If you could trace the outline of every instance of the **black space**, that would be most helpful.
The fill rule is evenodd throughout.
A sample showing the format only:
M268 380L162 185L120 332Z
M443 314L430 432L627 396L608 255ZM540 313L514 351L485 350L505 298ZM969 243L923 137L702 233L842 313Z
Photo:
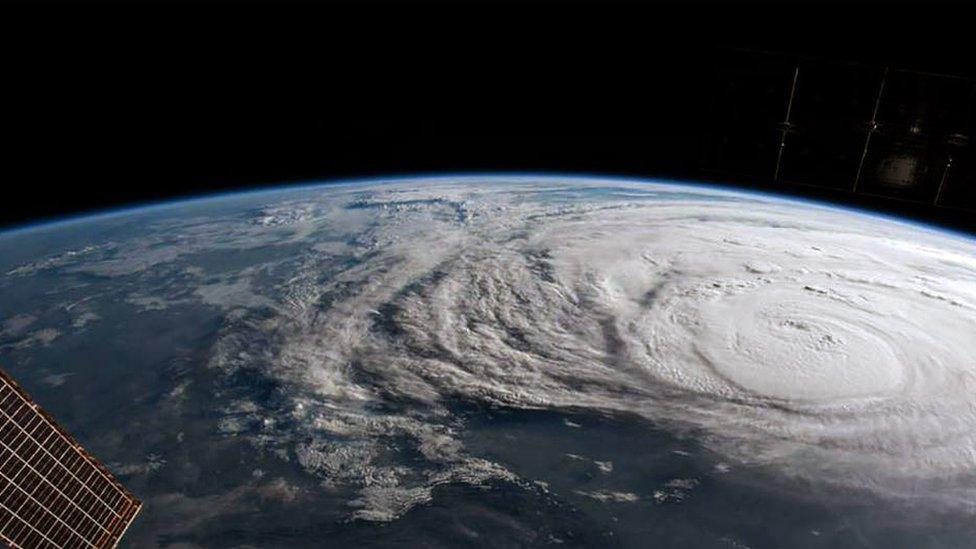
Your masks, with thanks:
M300 181L388 174L495 171L576 172L725 181L877 208L972 230L976 224L971 210L701 171L705 136L712 125L716 79L731 48L780 52L786 60L807 56L973 77L972 18L962 5L928 3L911 5L863 4L640 5L632 4L366 4L357 5L137 4L16 6L6 9L3 37L3 199L0 203L0 225L16 225L59 216L165 198ZM953 190L961 205L974 190Z

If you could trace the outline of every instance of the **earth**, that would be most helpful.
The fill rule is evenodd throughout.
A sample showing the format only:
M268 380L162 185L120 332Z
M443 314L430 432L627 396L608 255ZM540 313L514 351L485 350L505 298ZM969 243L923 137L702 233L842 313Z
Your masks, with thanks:
M480 176L375 180L226 195L114 212L9 231L0 235L0 364L145 502L122 544L131 547L597 546L766 547L971 547L976 533L976 245L970 237L861 212L708 186L579 177Z

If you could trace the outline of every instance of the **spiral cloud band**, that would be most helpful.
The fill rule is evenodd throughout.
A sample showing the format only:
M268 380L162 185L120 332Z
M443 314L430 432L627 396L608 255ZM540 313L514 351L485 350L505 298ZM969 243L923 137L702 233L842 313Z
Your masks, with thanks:
M290 388L288 404L259 409L240 405L227 418L228 431L250 433L258 443L285 446L305 467L330 483L360 485L359 517L384 521L426 498L436 483L516 476L466 453L458 434L463 427L450 406L455 402L512 407L636 414L654 424L697 433L712 449L738 461L822 482L904 496L919 479L955 479L944 499L975 502L976 440L976 244L964 238L857 213L764 196L659 184L548 178L472 178L339 187L260 211L253 224L316 237L297 274L280 287L274 305L233 312L211 361L226 372L253 369ZM393 436L407 438L428 462L427 468L393 466L385 456ZM277 439L286 424L295 436Z

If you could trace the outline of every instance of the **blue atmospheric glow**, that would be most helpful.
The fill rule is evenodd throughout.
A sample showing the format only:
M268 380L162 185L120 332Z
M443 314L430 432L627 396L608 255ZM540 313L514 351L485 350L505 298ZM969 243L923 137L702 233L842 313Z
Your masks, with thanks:
M971 241L976 240L976 235L931 223L912 220L868 209L769 191L748 189L719 183L646 177L595 174L591 173L531 172L465 172L455 174L433 173L422 173L406 175L357 177L323 181L301 181L263 186L248 190L215 192L147 202L106 209L87 211L56 218L49 218L10 227L0 230L0 237L39 230L48 230L72 224L93 222L99 219L127 216L157 210L163 210L184 205L235 198L244 198L283 192L293 192L328 187L363 184L383 184L414 180L436 180L443 179L483 181L493 179L516 178L596 180L635 183L659 184L700 189L707 189L745 196L756 196L824 209L846 212L869 217Z

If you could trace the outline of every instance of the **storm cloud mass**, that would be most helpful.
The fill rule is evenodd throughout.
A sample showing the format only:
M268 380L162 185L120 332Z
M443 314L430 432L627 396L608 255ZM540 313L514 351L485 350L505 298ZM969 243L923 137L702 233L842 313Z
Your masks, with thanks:
M244 315L230 323L211 364L224 369L254 368L290 386L294 407L283 410L301 436L322 433L323 440L300 447L309 468L332 480L361 482L386 438L395 433L410 436L438 471L404 472L379 468L399 494L444 480L505 473L464 456L446 403L458 400L520 408L556 408L632 412L654 422L703 433L712 447L733 459L767 464L788 474L915 497L936 497L970 505L973 487L956 485L937 494L917 494L916 479L968 475L976 465L976 267L972 243L883 220L776 199L659 185L545 180L407 184L324 194L305 223L329 223L355 212L366 223L341 250L356 260L338 269L334 254L315 255L283 290L288 299L271 314ZM356 443L336 448L329 435L351 437Z

